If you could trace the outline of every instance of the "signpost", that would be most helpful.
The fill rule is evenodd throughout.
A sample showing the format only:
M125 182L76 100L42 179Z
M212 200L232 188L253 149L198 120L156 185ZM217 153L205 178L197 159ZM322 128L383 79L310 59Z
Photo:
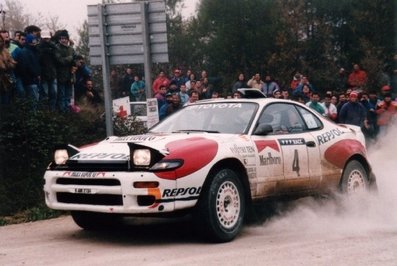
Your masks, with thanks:
M102 65L104 90L107 136L113 135L112 110L112 101L110 91L110 65L131 64L144 64L144 69L146 94L148 98L152 98L151 79L151 62L164 63L168 62L168 56L167 33L165 7L164 1L142 1L138 2L100 5L88 5L88 24L90 55L90 60L92 65Z

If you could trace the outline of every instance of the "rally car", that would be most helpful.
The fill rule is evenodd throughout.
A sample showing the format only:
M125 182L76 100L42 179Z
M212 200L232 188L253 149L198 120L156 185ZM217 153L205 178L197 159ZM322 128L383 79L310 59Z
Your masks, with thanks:
M105 226L110 226L121 216L131 215L140 216L158 215L165 216L176 213L191 213L197 229L210 239L217 242L225 242L234 239L241 230L249 205L265 199L283 196L296 196L337 191L349 194L367 190L377 184L368 161L364 137L359 127L348 125L337 125L302 104L293 101L276 99L223 99L201 101L190 104L153 127L146 135L113 136L93 145L77 148L71 145L59 146L54 152L54 158L46 171L44 188L46 204L53 209L70 211L75 222L84 229L95 229Z

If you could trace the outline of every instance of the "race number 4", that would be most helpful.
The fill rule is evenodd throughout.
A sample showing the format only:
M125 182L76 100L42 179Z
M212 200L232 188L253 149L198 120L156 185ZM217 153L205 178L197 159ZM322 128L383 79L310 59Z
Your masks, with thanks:
M292 170L296 172L299 178L300 174L299 157L298 151L296 148L294 151L294 157L292 165Z

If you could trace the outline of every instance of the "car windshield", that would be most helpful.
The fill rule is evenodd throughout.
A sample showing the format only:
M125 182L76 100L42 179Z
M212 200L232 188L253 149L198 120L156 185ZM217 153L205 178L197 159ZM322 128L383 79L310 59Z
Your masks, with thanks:
M169 133L182 132L198 132L220 133L243 134L247 132L251 120L253 116L258 108L258 104L245 102L205 102L186 106L183 109L169 117L151 129L150 132L158 133L163 132Z

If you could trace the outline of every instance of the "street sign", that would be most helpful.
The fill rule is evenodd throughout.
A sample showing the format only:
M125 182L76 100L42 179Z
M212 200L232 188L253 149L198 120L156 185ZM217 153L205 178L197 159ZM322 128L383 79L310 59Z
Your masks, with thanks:
M104 32L106 50L106 54L109 58L110 65L121 64L141 64L145 63L144 53L145 51L145 45L144 14L143 5L139 2L132 2L130 3L125 3L109 4L103 5L103 14L100 14L100 10L97 5L88 5L88 26L90 54L90 61L92 65L102 65L103 61L102 54L103 49L102 47L101 28ZM155 63L168 63L168 58L167 29L166 22L165 5L164 1L148 1L147 18L151 61ZM99 25L101 20L100 15L103 15L103 25Z

